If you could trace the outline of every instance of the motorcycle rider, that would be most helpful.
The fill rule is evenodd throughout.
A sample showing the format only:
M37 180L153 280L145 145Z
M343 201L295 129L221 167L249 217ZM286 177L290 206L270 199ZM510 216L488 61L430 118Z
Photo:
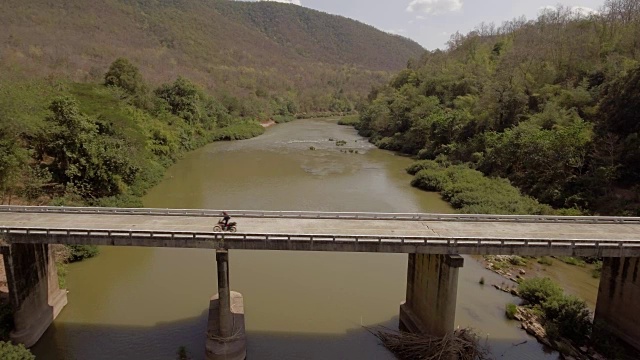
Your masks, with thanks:
M225 229L227 228L230 217L226 211L223 211L223 220Z

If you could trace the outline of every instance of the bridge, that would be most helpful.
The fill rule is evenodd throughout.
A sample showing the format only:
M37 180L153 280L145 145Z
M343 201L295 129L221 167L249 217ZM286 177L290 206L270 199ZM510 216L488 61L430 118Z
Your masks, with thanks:
M609 325L612 331L628 343L640 349L640 311L633 310L640 304L640 282L637 278L640 254L640 218L620 217L598 217L430 214L412 213L303 212L289 211L227 211L238 224L239 233L213 232L212 228L222 213L218 210L0 206L0 235L6 242L3 250L15 320L13 339L32 346L66 304L66 293L57 287L57 277L48 244L197 248L217 250L219 293L211 303L209 332L212 336L209 342L222 344L228 356L243 358L242 341L234 348L221 339L232 337L234 319L243 319L242 296L229 291L227 250L326 251L408 253L407 300L400 307L401 325L409 331L443 334L453 329L458 270L464 263L459 254L490 254L536 256L596 256L605 258L595 319ZM220 358L214 343L207 353L210 359Z
M0 233L11 239L11 243L38 244L89 244L93 245L230 249L365 252L436 254L500 254L572 256L640 257L640 218L467 215L404 213L306 212L280 211L227 211L238 223L239 233L216 233L211 229L222 212L215 210L138 209L70 207L72 208L4 206L0 208Z

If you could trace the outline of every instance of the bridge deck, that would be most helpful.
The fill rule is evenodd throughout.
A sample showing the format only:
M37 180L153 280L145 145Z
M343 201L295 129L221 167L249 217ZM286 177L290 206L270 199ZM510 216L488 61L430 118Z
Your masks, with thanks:
M352 251L361 252L494 254L601 256L640 256L640 221L635 218L554 218L506 217L494 220L489 217L466 217L456 220L455 216L420 214L393 221L388 214L380 219L373 219L377 214L360 214L361 219L331 219L332 214L338 217L338 213L298 213L297 217L289 213L280 217L275 213L257 213L244 218L240 212L230 212L238 225L239 234L213 233L212 229L220 212L214 211L185 215L173 214L166 210L162 213L145 215L142 210L134 210L131 214L89 213L72 208L30 208L0 207L0 230L10 242L29 243L52 243L138 246L283 250Z

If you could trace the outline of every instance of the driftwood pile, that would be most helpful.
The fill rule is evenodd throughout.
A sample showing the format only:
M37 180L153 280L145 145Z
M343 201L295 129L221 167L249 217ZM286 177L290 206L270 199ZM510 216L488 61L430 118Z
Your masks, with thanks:
M490 351L486 345L482 345L480 339L472 329L459 329L451 333L444 337L438 337L421 334L416 334L396 331L384 328L380 329L367 329L381 341L383 345L395 355L399 360L486 360L490 359Z

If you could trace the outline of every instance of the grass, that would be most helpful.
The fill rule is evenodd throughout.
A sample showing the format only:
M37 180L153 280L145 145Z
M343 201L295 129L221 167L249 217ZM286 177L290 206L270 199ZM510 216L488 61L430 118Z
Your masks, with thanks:
M509 263L515 266L524 266L527 264L527 260L522 257L518 256L513 256L509 258Z
M274 121L279 124L284 123L286 123L292 121L296 119L295 116L291 115L274 115L273 118Z
M213 134L210 140L213 141L225 141L240 140L252 138L260 135L264 133L265 129L258 122L252 121L246 120L248 121L240 121L224 128L216 129L213 132Z
M546 256L544 256L539 258L538 257L537 262L540 264L550 266L554 263L553 262L551 258Z
M349 115L341 118L338 122L339 125L352 126L356 126L360 123L360 119L358 115Z
M509 264L506 262L498 261L496 261L492 263L493 265L493 269L497 270L501 270L504 269L509 268Z
M476 214L553 214L554 210L550 206L541 204L533 198L524 195L506 179L485 177L481 172L471 169L465 165L448 166L431 160L417 162L408 168L407 172L415 175L412 181L412 185L423 190L440 192L444 200L462 213Z
M57 262L56 265L57 272L58 278L58 284L61 289L64 289L66 286L66 277L68 274L68 264L59 262Z
M586 266L586 262L583 260L579 258L573 257L557 257L557 259L567 264L575 266L584 267Z
M602 261L598 261L594 263L595 267L593 268L591 273L592 277L597 279L601 277L602 265L603 265Z
M511 320L514 320L517 312L517 307L515 304L509 303L510 304L506 304L505 313L507 318Z

